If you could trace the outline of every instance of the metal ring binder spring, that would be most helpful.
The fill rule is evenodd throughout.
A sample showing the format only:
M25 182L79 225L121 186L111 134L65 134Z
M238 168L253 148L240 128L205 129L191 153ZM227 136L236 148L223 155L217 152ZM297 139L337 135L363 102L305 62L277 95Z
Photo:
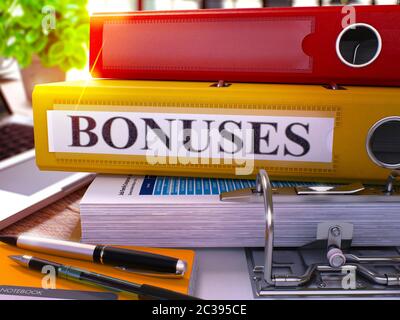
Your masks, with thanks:
M253 196L263 197L265 212L265 246L263 256L263 266L253 265L251 277L257 296L320 296L349 296L353 295L364 296L380 295L385 296L389 295L396 296L400 295L400 256L389 255L375 256L358 256L350 251L345 255L341 250L341 226L331 226L327 238L327 249L328 253L332 247L342 255L342 266L330 266L327 262L310 264L303 275L290 275L274 274L274 221L273 190L266 170L260 170L256 182L256 187L253 191ZM363 279L362 286L358 281L358 286L349 290L340 287L332 288L325 288L320 283L316 285L315 278L321 278L321 274L327 273L332 279L332 275L342 278L348 271L360 275ZM393 265L398 273L377 273L372 266L378 263L381 267L384 263ZM398 176L398 171L392 173L388 179L388 186L393 188L393 182ZM276 254L283 251L296 253L296 249L288 249L275 248ZM320 252L324 249L316 249Z

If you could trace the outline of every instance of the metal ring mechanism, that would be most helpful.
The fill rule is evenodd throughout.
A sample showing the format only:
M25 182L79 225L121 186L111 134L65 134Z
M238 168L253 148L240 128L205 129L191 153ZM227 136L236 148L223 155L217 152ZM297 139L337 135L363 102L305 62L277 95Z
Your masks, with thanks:
M393 170L389 176L388 176L385 188L385 193L389 195L393 193L394 191L394 184L396 180L396 179L400 178L400 169L396 170Z
M340 272L343 270L352 269L377 284L391 286L400 286L400 274L387 274L381 275L373 272L365 267L362 263L387 262L400 263L400 257L360 257L353 255L341 254L346 258L341 260L343 261L343 265L315 264L310 265L304 274L299 276L293 275L273 275L274 229L273 190L266 170L260 170L257 176L256 183L256 187L254 191L258 196L263 196L265 212L265 221L266 225L265 234L264 266L256 267L256 269L263 272L263 279L268 287L299 287L307 283L312 279L316 272ZM400 170L394 171L389 179L391 181L400 176ZM340 244L335 247L341 252ZM328 250L332 247L329 245ZM338 235L340 235L340 229Z

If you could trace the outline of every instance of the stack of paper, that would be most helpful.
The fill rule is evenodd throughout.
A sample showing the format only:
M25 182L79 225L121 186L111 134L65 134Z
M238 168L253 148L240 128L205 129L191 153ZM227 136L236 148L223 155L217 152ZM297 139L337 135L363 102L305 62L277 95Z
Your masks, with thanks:
M264 208L262 203L221 202L218 195L222 192L255 186L255 181L246 180L191 178L115 176L98 176L89 188L81 202L82 238L83 242L162 247L251 247L264 246L265 228ZM400 245L400 201L392 201L390 196L373 197L348 195L339 197L323 196L314 196L311 201L305 201L305 196L274 196L275 218L275 246L297 247L307 244L316 239L318 224L331 221L351 223L354 228L353 246ZM275 183L275 187L292 186L292 183Z

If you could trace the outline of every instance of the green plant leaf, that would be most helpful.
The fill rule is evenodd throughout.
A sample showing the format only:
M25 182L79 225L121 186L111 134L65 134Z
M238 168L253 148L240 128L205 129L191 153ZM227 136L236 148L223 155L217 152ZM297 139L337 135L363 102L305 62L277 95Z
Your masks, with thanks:
M28 44L32 44L37 41L40 36L40 32L38 30L32 29L26 34L25 39Z
M17 60L21 68L24 68L30 65L32 60L32 55L31 53L27 51L22 51L21 49L20 54L17 58Z
M68 59L64 59L66 60L63 60L61 64L59 66L61 69L62 70L65 72L66 72L74 67L72 66L74 65L71 65Z
M86 65L88 52L82 47L77 47L73 55L69 57L70 64L76 68L79 69L83 69Z
M72 27L68 27L64 29L60 36L60 38L64 41L68 42L73 40L75 36L75 31Z
M70 3L66 5L66 9L70 12L73 11L77 11L81 9L79 8L81 8L79 4L75 3L75 4Z
M38 53L43 51L47 44L48 40L48 38L46 37L41 37L34 43L32 47L33 51Z
M62 60L64 58L65 54L65 50L64 43L60 41L51 45L48 52L49 63L52 64L56 64Z
M76 41L79 42L83 43L86 41L88 41L90 32L90 25L88 24L82 24L76 29L75 36Z
M32 54L38 54L43 64L47 66L59 65L62 70L66 71L72 68L80 68L86 64L87 56L87 51L84 49L88 47L89 33L89 17L86 9L87 5L87 0L77 0L73 1L67 0L0 0L0 56L11 57L15 58L23 68L31 64ZM42 13L42 9L46 6L51 6L55 9L56 29L44 34L42 28L42 22L45 17L46 12Z

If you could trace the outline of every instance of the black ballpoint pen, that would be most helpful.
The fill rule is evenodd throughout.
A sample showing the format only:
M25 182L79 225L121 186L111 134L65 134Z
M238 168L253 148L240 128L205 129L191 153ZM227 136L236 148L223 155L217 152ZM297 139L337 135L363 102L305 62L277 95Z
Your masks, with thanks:
M24 235L17 236L0 236L0 241L24 249L64 257L88 261L118 267L127 271L140 272L148 274L161 275L166 275L183 276L186 270L186 262L182 260L167 256L139 251L113 247L111 246L83 244L81 243L44 238Z
M99 287L123 294L134 294L139 296L139 298L150 300L199 300L198 298L188 295L165 289L145 284L138 284L100 274L77 268L60 264L59 263L25 255L16 255L8 257L20 265L32 270L42 272L43 268L49 266L53 267L57 277L68 280Z

